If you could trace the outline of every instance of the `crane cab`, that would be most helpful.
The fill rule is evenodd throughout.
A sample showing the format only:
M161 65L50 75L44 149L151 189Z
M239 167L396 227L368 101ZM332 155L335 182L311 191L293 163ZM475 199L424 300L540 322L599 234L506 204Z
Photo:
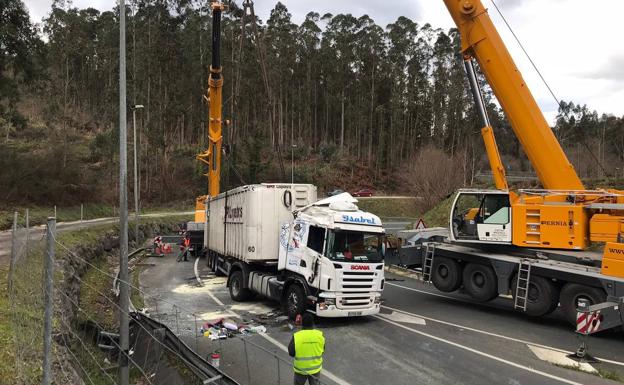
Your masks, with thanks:
M509 192L501 190L459 190L453 204L450 216L450 232L451 240L458 242L512 244L512 215Z

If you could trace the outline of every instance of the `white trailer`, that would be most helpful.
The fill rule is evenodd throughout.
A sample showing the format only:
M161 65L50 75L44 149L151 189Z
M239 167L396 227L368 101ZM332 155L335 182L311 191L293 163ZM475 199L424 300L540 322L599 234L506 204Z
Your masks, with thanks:
M373 214L361 211L356 207L357 200L346 193L316 202L317 187L307 184L259 184L243 186L223 193L208 200L205 230L205 249L209 266L216 273L228 276L227 284L232 298L237 301L249 300L254 293L281 302L291 318L305 311L311 311L322 317L362 316L378 313L384 282L384 267L381 237L384 233L381 220Z

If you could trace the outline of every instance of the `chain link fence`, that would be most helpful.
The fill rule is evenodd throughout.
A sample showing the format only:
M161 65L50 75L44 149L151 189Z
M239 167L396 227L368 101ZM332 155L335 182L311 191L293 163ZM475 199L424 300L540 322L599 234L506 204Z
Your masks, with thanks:
M47 374L51 384L116 384L119 350L117 328L120 309L116 289L118 265L116 251L94 252L82 240L71 242L61 237L46 238L45 229L29 227L26 215L15 214L10 239L10 263L7 282L12 340L8 349L12 351L14 362L14 378L3 379L3 384L14 385L41 383L44 367L44 353L45 269L46 243L51 242L55 250L52 279L53 283L51 307L52 326L51 371ZM213 341L203 335L201 328L208 320L176 304L167 302L140 289L136 267L141 264L140 259L131 258L129 285L133 304L127 312L134 321L131 330L131 384L155 384L168 369L179 369L180 365L172 365L172 359L191 369L185 376L178 376L179 383L202 383L202 373L198 370L197 359L210 363L212 353L219 353L219 373L223 373L223 378L210 383L218 384L265 385L291 384L293 376L292 362L286 351L269 342L270 338L259 334L230 334L230 338ZM138 321L134 307L143 308L148 301L152 306L142 314L150 317L164 326L150 328ZM81 228L75 233L92 242L93 236L84 233L91 230ZM166 342L164 327L177 337ZM320 384L331 385L322 378ZM185 348L197 356L185 352Z
M11 233L10 252L10 263L8 277L8 294L10 313L10 327L13 337L13 352L15 359L15 384L27 384L34 383L39 378L42 355L41 333L43 324L43 272L41 240L41 234L32 232L29 225L28 214L21 216L16 212L14 216Z

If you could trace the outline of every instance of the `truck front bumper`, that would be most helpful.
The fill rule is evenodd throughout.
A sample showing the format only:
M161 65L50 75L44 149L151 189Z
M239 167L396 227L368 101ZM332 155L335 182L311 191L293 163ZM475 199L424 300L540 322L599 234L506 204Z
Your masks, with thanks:
M333 305L327 305L316 303L316 315L319 317L333 318L342 317L346 317L365 316L377 314L380 312L380 304L373 304L371 307L362 309L363 308L351 309L340 309Z

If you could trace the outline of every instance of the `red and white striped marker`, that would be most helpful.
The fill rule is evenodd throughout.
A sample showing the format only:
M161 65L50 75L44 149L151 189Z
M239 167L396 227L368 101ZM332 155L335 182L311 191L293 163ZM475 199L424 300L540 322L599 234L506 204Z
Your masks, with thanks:
M591 334L600 331L600 326L602 318L599 311L592 312L578 312L576 322L576 332L583 334Z

